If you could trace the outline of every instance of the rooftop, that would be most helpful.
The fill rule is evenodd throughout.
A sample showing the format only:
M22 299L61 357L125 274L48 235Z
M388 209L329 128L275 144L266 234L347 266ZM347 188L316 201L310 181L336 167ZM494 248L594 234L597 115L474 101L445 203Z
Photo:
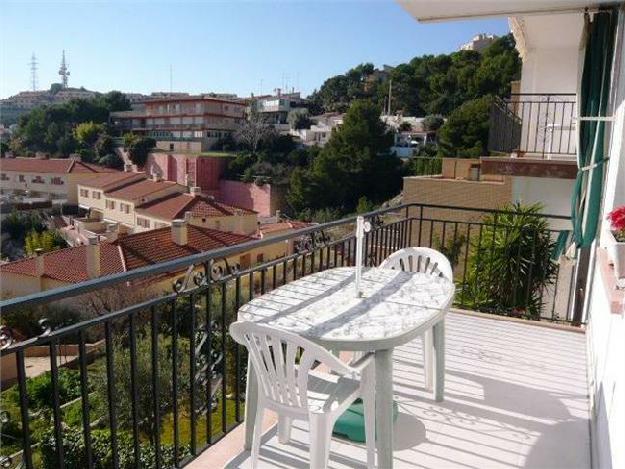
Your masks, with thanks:
M68 283L74 283L88 280L87 267L87 246L78 246L58 250L43 254L44 264L44 277ZM102 276L125 271L117 247L111 244L103 243L100 250L100 260L101 272ZM0 265L0 272L5 272L35 277L37 276L36 258L32 257Z
M450 313L446 319L447 377L444 402L437 403L424 390L421 339L395 349L394 358L394 387L399 413L395 426L395 466L403 469L418 468L573 468L590 468L589 406L587 393L585 335L579 332L539 326L532 323L486 318L473 314ZM297 420L293 425L292 441L287 444L278 444L275 425L266 432L260 451L260 465L263 469L308 467L309 438L306 423ZM208 449L187 467L192 469L208 467L250 468L249 453L241 450L243 431L242 425L218 444ZM363 467L366 457L364 445L333 438L328 467L334 469Z
M101 189L105 191L114 189L124 184L127 184L133 181L141 180L145 178L145 173L123 172L117 172L115 173L103 175L92 179L81 185L92 188Z
M284 221L264 224L259 226L260 233L264 235L274 233L280 232L293 229L300 229L313 225L310 223L295 220L293 221Z
M172 241L171 228L167 227L134 234L119 239L112 244L118 245L123 253L126 270L130 270L152 264L186 256L223 247L241 244L254 239L248 236L190 225L187 225L188 233L188 243L184 246L177 245Z
M117 174L120 172L113 169L68 158L59 158L49 159L29 157L18 157L14 158L4 158L0 159L0 169L3 171L17 171L37 173L69 173L73 174L82 173L106 173Z
M170 226L122 237L111 243L100 243L100 263L102 276L131 270L141 267L222 247L244 243L254 239L248 236L188 225L188 243L184 247L173 243ZM44 264L44 276L61 282L74 283L88 280L87 267L87 246L78 246L58 250L43 254ZM0 272L19 274L33 277L37 276L36 258L32 257L0 265Z
M254 214L254 211L222 203L200 195L195 196L190 194L173 194L145 203L136 207L137 212L143 214L163 219L170 220L179 218L183 218L186 212L191 212L194 216L207 217L214 217L233 216L241 214Z
M136 200L154 193L158 192L177 186L182 190L184 187L174 182L166 181L155 181L147 179L132 181L131 183L118 188L112 188L104 191L108 197L127 200L131 201Z

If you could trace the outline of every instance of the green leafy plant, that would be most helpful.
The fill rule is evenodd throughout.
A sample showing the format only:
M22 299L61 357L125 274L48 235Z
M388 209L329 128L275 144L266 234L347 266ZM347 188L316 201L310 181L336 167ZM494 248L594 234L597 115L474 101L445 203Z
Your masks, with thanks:
M118 431L117 436L119 469L132 469L136 467L148 468L156 467L156 460L154 446L145 443L140 445L140 463L135 464L134 446L131 434L126 431ZM88 465L86 450L81 429L77 427L65 427L63 431L63 445L65 468L70 469L82 469ZM110 469L114 467L110 438L110 430L96 429L91 432L94 469ZM51 428L43 435L41 443L41 460L43 469L54 469L58 467L57 461L56 442L54 432ZM160 445L161 457L161 467L169 468L177 466L174 455L174 449L172 445ZM184 458L190 454L189 448L182 445L179 449L178 459Z
M154 416L152 392L153 388L152 375L152 345L149 330L138 332L136 348L136 382L139 398L137 404L140 430L153 441L155 435L156 423ZM116 407L118 423L122 428L130 428L132 424L132 404L130 362L131 358L125 340L118 339L114 347L114 358L115 380L114 385L115 395L113 403ZM174 390L172 382L173 364L173 347L171 335L159 335L157 359L159 365L158 369L159 403L160 415L164 416L171 407L174 399ZM177 362L178 392L180 396L187 395L190 384L189 363L189 339L179 338L177 349ZM96 408L96 413L104 416L108 415L109 398L108 394L106 368L101 366L97 371L93 379L95 392L94 404Z
M542 208L540 204L526 206L516 203L505 207L506 213L490 214L482 218L483 228L480 236L472 236L466 283L459 297L462 305L473 309L536 319L540 316L543 289L554 282L557 272L557 265L549 258L556 244L552 239L547 221L540 213Z

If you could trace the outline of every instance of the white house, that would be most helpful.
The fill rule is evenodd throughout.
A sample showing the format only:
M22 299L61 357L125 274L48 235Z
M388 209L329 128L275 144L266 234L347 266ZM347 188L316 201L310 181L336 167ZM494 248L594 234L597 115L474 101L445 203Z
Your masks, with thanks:
M576 300L587 320L587 360L579 356L579 366L588 366L588 390L591 397L591 441L593 466L597 468L625 468L625 378L625 294L615 288L614 273L604 249L609 240L606 216L614 207L625 205L625 6L623 2L537 0L533 1L503 0L487 0L479 2L400 0L401 5L419 21L442 21L473 18L508 17L523 61L522 93L575 93L576 103L580 103L585 48L588 43L587 28L610 30L606 23L597 26L599 7L612 7L605 22L616 22L614 49L610 73L602 76L611 76L603 95L609 99L604 117L593 122L605 121L604 157L591 164L581 164L577 174L599 174L594 183L589 182L590 177L580 179L586 200L591 199L590 189L601 189L595 182L603 181L598 207L600 214L597 235L589 248L588 276L577 284ZM549 198L564 191L566 185L557 189L553 179L526 178L527 187L518 193L549 202ZM589 118L576 108L571 120L559 128L542 129L559 137L569 132L577 134L581 118ZM595 59L610 51L606 46L591 50L586 59ZM513 163L504 161L500 164L509 171L519 171ZM584 270L584 249L578 252L580 271ZM581 214L583 224L589 225L589 209ZM594 229L586 233L592 237ZM526 137L532 133L524 130ZM573 152L579 156L579 148Z

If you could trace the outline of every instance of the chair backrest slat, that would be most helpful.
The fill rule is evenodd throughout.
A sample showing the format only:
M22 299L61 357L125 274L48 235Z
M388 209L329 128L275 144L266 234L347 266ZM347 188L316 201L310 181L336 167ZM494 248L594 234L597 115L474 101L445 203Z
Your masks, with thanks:
M230 332L234 340L247 347L263 393L265 398L283 406L300 409L307 409L307 396L309 373L318 362L326 367L329 372L334 372L340 375L352 374L356 372L324 348L295 334L266 326L247 321L234 322L230 327Z
M450 280L453 280L453 274L450 262L441 252L427 247L410 247L399 250L392 254L380 264L380 268L384 268L389 269L415 273L420 272L443 276Z

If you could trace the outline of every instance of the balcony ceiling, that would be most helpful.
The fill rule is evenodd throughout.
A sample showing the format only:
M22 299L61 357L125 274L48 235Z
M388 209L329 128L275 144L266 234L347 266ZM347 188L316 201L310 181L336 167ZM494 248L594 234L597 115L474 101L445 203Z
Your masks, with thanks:
M500 16L518 16L538 14L548 14L560 12L572 12L589 7L596 7L602 4L620 2L612 1L578 0L482 0L478 2L473 2L465 0L397 0L400 5L411 15L420 22L426 22L456 20Z

